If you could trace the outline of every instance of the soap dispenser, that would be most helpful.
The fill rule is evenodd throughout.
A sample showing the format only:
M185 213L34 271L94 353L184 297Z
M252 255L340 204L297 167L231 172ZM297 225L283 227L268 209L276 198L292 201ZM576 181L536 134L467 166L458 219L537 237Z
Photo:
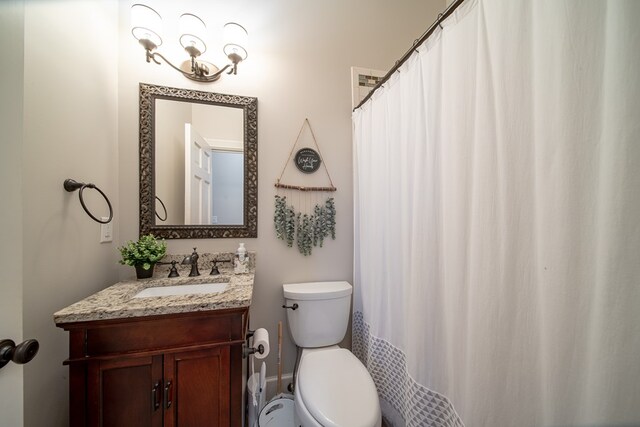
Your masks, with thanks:
M248 273L248 266L249 262L246 248L244 243L240 243L235 255L234 260L234 273L237 274Z

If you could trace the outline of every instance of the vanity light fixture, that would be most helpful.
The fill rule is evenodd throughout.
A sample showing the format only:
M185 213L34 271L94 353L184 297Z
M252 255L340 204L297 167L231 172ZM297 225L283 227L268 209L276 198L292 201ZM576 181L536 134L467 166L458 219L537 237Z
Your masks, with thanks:
M237 67L239 63L247 58L246 44L248 36L247 31L241 25L231 22L224 25L224 45L223 50L231 62L220 69L212 63L196 59L208 49L205 42L206 25L202 19L192 13L185 13L181 15L179 20L180 32L179 42L191 58L183 62L180 67L174 65L156 50L162 43L161 31L162 17L152 8L143 4L134 4L131 9L132 34L146 50L146 61L161 64L156 57L158 57L189 79L200 82L213 82L218 80L223 72L227 71L227 74L237 74Z

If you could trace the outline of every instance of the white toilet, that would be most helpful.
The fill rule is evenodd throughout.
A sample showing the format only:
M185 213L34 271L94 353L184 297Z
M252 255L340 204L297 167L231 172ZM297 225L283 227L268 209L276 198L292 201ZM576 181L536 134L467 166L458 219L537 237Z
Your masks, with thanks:
M352 287L348 282L321 282L290 284L284 284L283 289L286 302L288 323L294 342L303 349L297 372L295 388L295 402L296 426L309 427L381 427L381 415L379 402L374 382L364 365L349 351L336 346L344 337L348 325Z

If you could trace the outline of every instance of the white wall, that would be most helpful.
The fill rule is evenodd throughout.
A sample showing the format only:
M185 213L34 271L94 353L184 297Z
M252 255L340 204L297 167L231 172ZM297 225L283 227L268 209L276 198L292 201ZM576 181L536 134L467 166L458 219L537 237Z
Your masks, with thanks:
M23 285L22 268L22 183L21 174L22 160L23 126L22 112L23 106L23 73L24 5L22 0L0 2L0 57L9 59L2 64L3 77L0 81L0 138L2 150L0 157L0 180L3 190L0 205L0 291L0 339L12 339L17 343L22 340L23 327L22 316L22 289ZM0 415L5 426L22 427L23 401L23 366L10 363L0 370L0 387L3 391L0 401Z
M121 2L120 9L119 83L119 136L121 236L123 240L137 238L138 231L138 82L257 97L259 116L259 214L257 239L243 239L249 249L257 251L257 270L251 314L251 327L267 327L272 337L272 349L276 347L278 321L286 319L282 304L281 284L289 282L342 279L352 281L352 185L350 67L354 65L388 70L433 21L445 5L445 0L391 2L384 0L327 0L319 2L276 0L259 2L248 0L193 2L191 12L201 15L211 32L219 35L224 22L237 21L246 26L250 35L249 58L240 64L237 76L224 75L218 83L198 84L183 77L166 65L146 64L143 50L131 36L129 28L129 2ZM276 239L273 227L273 185L283 166L305 117L309 118L336 186L337 239L326 243L324 248L314 250L312 257L305 257ZM169 240L169 252L188 253L194 245L201 252L236 249L238 239ZM178 16L187 10L183 2L162 1L149 2L161 14L166 25L175 28ZM175 34L165 36L162 51L179 62L184 57ZM285 323L284 372L292 371L295 354ZM218 65L223 63L220 44L211 41L208 47ZM269 376L275 373L275 350L267 359ZM131 269L121 268L121 277L131 277Z
M89 218L81 208L77 194L64 192L62 184L66 177L95 183L109 196L115 210L114 232L117 241L119 223L131 220L123 217L118 201L117 124L117 36L118 4L111 0L79 1L25 1L24 40L24 132L22 179L23 232L24 336L38 339L41 345L40 352L34 360L24 367L24 424L29 427L68 426L68 368L61 363L68 357L68 334L55 326L52 317L54 312L115 282L118 277L116 243L99 244L99 225ZM86 191L89 206L97 212L106 214L106 207L93 192Z
M243 141L244 130L243 121L243 113L242 109L193 103L192 110L193 125L205 140L214 139L219 139L231 141ZM242 149L242 143L237 147Z

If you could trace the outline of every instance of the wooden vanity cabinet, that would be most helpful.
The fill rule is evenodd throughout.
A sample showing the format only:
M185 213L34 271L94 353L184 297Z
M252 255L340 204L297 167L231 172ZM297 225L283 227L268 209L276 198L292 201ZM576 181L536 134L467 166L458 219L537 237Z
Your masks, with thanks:
M70 367L70 425L94 427L170 427L241 426L243 393L242 347L248 326L248 308L193 313L64 324L58 325L70 332L70 357L65 363Z

